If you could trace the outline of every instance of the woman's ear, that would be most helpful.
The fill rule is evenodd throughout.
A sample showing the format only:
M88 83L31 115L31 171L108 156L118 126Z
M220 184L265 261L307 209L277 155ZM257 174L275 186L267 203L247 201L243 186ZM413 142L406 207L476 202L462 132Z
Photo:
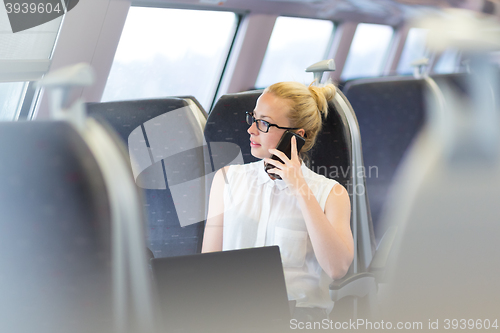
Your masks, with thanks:
M296 134L298 134L303 137L305 137L305 131L304 129L300 129L296 131Z

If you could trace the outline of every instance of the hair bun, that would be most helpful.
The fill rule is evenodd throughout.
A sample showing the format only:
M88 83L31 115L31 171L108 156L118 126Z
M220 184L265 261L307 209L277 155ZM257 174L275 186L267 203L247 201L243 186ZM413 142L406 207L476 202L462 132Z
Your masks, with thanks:
M331 83L320 86L313 86L311 82L311 84L308 88L317 104L319 112L326 118L328 111L328 101L334 98L336 91L336 87Z

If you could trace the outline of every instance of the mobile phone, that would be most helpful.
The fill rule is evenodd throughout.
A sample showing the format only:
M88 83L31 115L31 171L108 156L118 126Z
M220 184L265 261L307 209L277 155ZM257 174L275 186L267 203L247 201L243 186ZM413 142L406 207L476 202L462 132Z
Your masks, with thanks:
M301 136L291 131L287 130L282 136L276 148L278 150L284 152L287 157L291 160L291 140L294 135L296 137L297 149L298 154L305 143L305 139ZM265 163L265 171L271 176L278 179L281 179L281 177L273 173L271 173L267 170L274 168L272 164ZM272 159L279 161L282 163L284 162L281 159L273 154L271 158Z

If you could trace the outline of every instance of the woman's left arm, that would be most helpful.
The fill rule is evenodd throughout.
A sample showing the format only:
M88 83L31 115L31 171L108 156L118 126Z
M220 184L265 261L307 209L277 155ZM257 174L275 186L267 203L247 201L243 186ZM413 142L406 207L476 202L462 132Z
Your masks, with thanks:
M325 272L334 279L340 279L346 274L353 259L354 247L353 237L350 226L350 203L348 194L344 187L337 183L331 190L326 202L324 213L317 200L309 187L305 184L297 194L297 199L303 215L317 260Z
M268 150L286 163L282 163L269 159L264 160L274 165L273 173L278 174L290 187L296 197L302 212L316 258L325 272L334 279L342 278L346 274L353 259L354 251L354 244L350 224L350 203L348 193L342 185L336 183L330 192L323 211L312 191L304 179L301 168L301 162L296 151L296 139L292 137L292 158L288 159L284 153L275 149Z

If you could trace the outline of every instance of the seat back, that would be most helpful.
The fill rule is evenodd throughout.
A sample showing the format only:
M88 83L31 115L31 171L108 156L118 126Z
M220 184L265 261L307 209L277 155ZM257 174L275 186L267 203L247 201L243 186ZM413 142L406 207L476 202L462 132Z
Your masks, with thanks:
M352 197L352 178L353 174L352 165L352 141L350 128L346 116L344 112L338 112L339 105L334 101L330 101L328 105L328 115L323 121L322 130L318 135L316 143L310 153L310 160L309 165L311 170L328 178L335 179L346 188Z
M398 229L387 265L387 285L382 300L382 317L391 319L421 321L431 319L432 329L446 323L446 319L457 318L459 325L463 324L459 318L493 318L497 312L500 289L497 282L500 269L496 263L500 254L498 243L500 228L498 221L498 200L500 192L500 115L498 101L500 89L500 75L476 62L479 67L467 80L467 94L450 81L438 80L437 85L442 97L441 103L429 104L429 122L420 134L402 164L390 196L393 203L385 216L386 223ZM486 322L489 327L492 321L480 319L473 322L479 326Z
M339 115L340 119L343 119L343 126L346 127L345 132L350 134L350 142L346 137L347 148L350 152L350 166L351 173L350 186L346 187L351 196L352 213L351 222L351 226L354 238L355 254L352 267L354 273L362 272L366 271L372 260L375 249L375 241L371 213L368 201L366 186L366 173L364 169L363 152L360 131L356 115L349 101L343 93L338 91L332 102L335 107L334 109Z
M2 274L0 288L0 331L11 332L118 332L140 331L150 332L154 331L151 285L148 275L142 226L143 222L139 194L134 187L123 153L113 135L94 121L87 121L81 130L66 121L20 122L0 123L0 152L2 159L0 167L0 264Z
M0 127L0 184L0 267L1 273L0 296L0 332L113 332L113 304L110 207L107 188L98 163L82 138L70 124L65 122L1 122Z
M258 161L258 159L251 155L251 149L249 143L249 137L247 132L248 126L245 119L245 112L251 112L255 108L256 102L262 91L251 91L247 92L223 95L219 99L208 117L204 133L207 144L214 146L220 143L229 143L240 149L244 164ZM227 164L222 164L223 165L217 165L219 169Z
M136 185L145 192L145 209L148 215L148 246L156 257L164 257L200 253L203 232L203 221L206 215L205 202L205 169L203 132L204 116L198 111L194 112L185 99L175 98L99 103L89 103L87 106L90 116L103 120L116 130L127 146Z
M400 162L411 143L423 126L425 110L424 97L425 81L407 77L399 78L380 78L349 81L344 88L344 92L356 113L362 140L367 189L371 213L376 236L379 240L386 232L379 225L380 214L387 200L387 193L397 168Z

